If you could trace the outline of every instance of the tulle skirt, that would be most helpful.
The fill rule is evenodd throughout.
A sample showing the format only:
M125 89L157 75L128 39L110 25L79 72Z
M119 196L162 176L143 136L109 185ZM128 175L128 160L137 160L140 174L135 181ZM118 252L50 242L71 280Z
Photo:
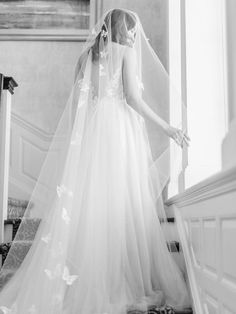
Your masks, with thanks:
M66 164L67 181L59 186L53 207L48 214L47 221L41 224L29 252L17 272L0 293L0 313L11 313L24 314L28 313L53 314L123 314L132 309L146 310L149 305L161 306L166 303L176 308L180 308L189 305L189 296L182 274L169 253L156 210L156 206L163 206L161 199L156 203L153 197L153 189L149 171L151 153L143 118L123 100L107 98L96 104L91 104L89 119L81 144L81 153L79 163L74 153L74 161ZM76 183L71 185L70 181Z

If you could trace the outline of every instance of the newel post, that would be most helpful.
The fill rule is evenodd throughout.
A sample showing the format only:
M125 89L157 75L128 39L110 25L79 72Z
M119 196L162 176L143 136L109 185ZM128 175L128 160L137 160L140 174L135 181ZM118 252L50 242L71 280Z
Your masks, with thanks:
M11 117L11 97L14 92L14 88L18 86L14 79L11 77L4 76L3 74L0 74L0 243L4 242L4 221L7 217L8 197L9 168L10 154L10 139Z

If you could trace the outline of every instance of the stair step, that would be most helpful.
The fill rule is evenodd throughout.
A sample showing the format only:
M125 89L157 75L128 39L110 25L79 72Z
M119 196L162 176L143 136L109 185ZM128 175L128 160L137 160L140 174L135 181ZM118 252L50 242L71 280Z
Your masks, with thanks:
M10 231L12 232L11 236L9 235L8 234L7 239L5 238L6 236L5 234L4 239L7 243L8 242L12 241L15 237L17 231L21 222L21 219L20 218L16 219L11 219L13 218L4 220L4 225L5 231L8 226L11 226Z
M181 311L176 311L173 313L178 314L193 314L193 312L192 308L188 308L189 309L179 310Z
M25 200L16 199L11 197L9 197L8 200L8 212L7 217L11 219L15 219L22 218L28 205L28 203L30 210L33 206L33 203L30 203L29 205L29 201Z
M39 218L28 218L26 217L22 220L21 218L15 219L7 219L4 221L4 225L12 225L13 227L12 241L14 239L20 225L21 224L21 233L25 235L24 236L23 240L33 240L39 226L41 219ZM22 239L18 234L19 240L21 240ZM26 229L25 227L26 223L28 225ZM30 229L29 227L30 224Z
M2 257L2 264L3 264L10 249L11 245L12 242L6 242L8 243L4 243L0 244L0 253Z
M127 311L127 314L193 314L193 312L191 308L187 308L182 310L175 310L171 307L167 305L160 308L161 307L151 306L149 307L148 311L135 310L131 310Z
M171 223L175 223L175 218L173 217L167 217L166 219L162 218L159 218L160 223L166 223L164 222Z
M21 253L20 254L20 258L16 259L15 261L12 257L12 261L9 262L12 266L12 268L18 268L22 262L24 258L28 252L32 244L33 240L33 239L30 234L29 238L24 238L23 242L20 239L14 242L13 241L14 249ZM2 265L3 265L12 244L12 242L7 242L9 243L4 243L0 244L0 254L2 257ZM171 241L173 242L168 242L167 245L169 252L173 253L180 252L180 243L176 241Z
M17 219L10 218L4 221L4 226L12 225L12 239L10 239L11 241L4 243L0 245L1 264L3 265L7 255L9 251L12 244L12 240L14 240L15 236L21 223L21 233L17 237L17 241L12 245L15 245L17 250L21 250L21 257L19 261L12 261L11 264L17 269L21 263L26 255L29 249L37 231L40 223L42 219L36 218L26 218L26 216L23 220L19 218ZM167 246L170 253L176 253L181 251L180 243L177 241L168 241ZM174 218L169 218L170 223L174 222ZM27 228L24 227L27 223ZM23 250L22 248L23 245Z
M36 218L24 218L23 220L21 219L8 219L4 221L4 225L6 226L8 225L12 225L13 230L12 239L11 241L0 244L1 265L0 266L3 265L9 251L12 245L12 240L14 240L15 236L20 225L21 225L21 230L20 234L17 235L17 241L13 241L14 249L20 252L20 253L17 260L14 260L13 256L12 258L12 262L10 259L10 264L11 264L13 268L18 268L22 262L28 251L34 239L40 223L42 219ZM26 229L26 225L27 223L27 227Z
M24 239L31 240L33 239L41 220L38 218L24 218L23 224L22 224L21 228L23 228L25 223L27 222L27 225L30 221L32 227L30 229L30 234L27 235L27 239L25 236L26 236L26 233L24 233ZM4 225L12 225L12 238L8 240L10 240L10 241L14 239L22 219L18 217L19 218L9 218L4 221ZM175 218L174 217L170 217L168 218L167 218L166 222L171 224L175 222ZM170 245L170 250L173 251L171 249L175 247L174 242L178 243L176 241L173 241ZM165 220L160 218L160 222L164 224ZM177 245L178 251L179 249L179 248L178 244ZM29 230L29 228L27 228L27 233Z
M24 233L24 239L22 240L33 240L36 232L39 226L41 219L39 218L24 218L22 223L21 228L24 228L24 225L27 224L27 226L30 222L31 226L32 227L26 229ZM13 225L13 240L21 222L21 219L8 219L4 221L4 225L11 224ZM168 248L171 252L175 251L176 253L176 248L178 252L180 248L179 243L178 241L170 241L168 244ZM174 218L171 218L170 223L174 222ZM22 231L25 229L21 229ZM20 237L19 240L21 239ZM30 233L29 231L30 229Z
M27 254L33 242L34 241L13 241L15 242L10 242L1 244L0 247L0 255L2 255L2 265L3 265L6 258L11 247L14 246L14 249L17 255L17 259L14 258L14 256L9 256L8 259L9 257L8 263L9 261L10 269L13 270L19 268L19 267Z
M176 241L169 241L171 242L167 242L167 246L169 251L172 252L180 252L181 250L180 242Z
M15 273L15 270L4 270L4 274L5 275L1 274L0 281L0 292L2 289L5 285L11 278Z

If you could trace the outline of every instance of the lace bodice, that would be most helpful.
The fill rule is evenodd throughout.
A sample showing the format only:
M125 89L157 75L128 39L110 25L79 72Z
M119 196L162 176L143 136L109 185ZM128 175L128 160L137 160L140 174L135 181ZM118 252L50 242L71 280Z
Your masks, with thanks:
M80 92L84 93L88 95L88 99L90 104L96 104L97 101L109 97L122 100L124 99L124 93L122 75L123 55L126 47L113 43L112 48L112 56L110 60L107 56L107 53L103 51L100 53L101 57L98 62L91 62L91 72L88 76L91 78L86 80L86 75L84 72L84 78L78 81Z
M123 99L124 97L123 87L122 78L122 69L118 68L115 72L110 79L108 79L105 86L104 91L100 91L100 95L99 96L100 98L107 97L114 97L119 99ZM80 91L83 92L88 92L89 96L89 99L94 101L98 99L98 88L96 88L91 80L87 83L83 83L83 79L78 82L80 86Z
M118 68L112 78L108 82L106 89L106 96L113 97L123 98L124 97L123 88L122 75L122 71L121 67L119 68Z

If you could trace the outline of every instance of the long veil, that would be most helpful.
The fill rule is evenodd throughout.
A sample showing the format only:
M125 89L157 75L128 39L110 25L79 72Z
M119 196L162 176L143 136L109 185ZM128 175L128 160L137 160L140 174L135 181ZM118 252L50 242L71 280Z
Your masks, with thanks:
M0 306L3 299L11 293L11 298L7 299L10 303L19 292L24 283L31 280L26 275L34 272L36 277L45 273L51 280L41 287L41 291L37 298L47 300L53 310L49 313L60 313L62 299L61 295L65 292L65 282L69 288L75 281L80 279L76 277L77 271L75 261L70 259L71 252L75 249L71 242L72 234L76 237L75 227L81 214L80 208L74 209L74 204L83 204L83 192L76 189L79 181L82 187L86 183L87 177L86 169L81 169L81 160L85 158L82 147L86 137L86 130L91 127L92 118L96 111L96 105L106 97L113 97L115 80L111 82L110 78L116 75L116 65L127 49L131 49L135 56L137 64L135 81L137 91L149 107L162 119L169 123L169 111L170 99L176 106L176 112L182 112L185 108L180 95L171 84L169 76L158 57L150 45L137 14L127 10L120 10L126 13L121 15L120 26L113 25L113 14L119 14L119 10L109 10L104 14L91 31L78 61L75 79L64 110L61 116L33 191L26 210L0 273L0 283L4 288L0 294ZM147 130L147 142L150 148L149 169L150 185L158 216L163 221L167 220L162 201L162 193L170 179L170 151L174 152L177 166L175 168L181 171L181 149L163 133L161 129L143 114L142 108L132 108L134 113ZM126 42L122 34L135 31L135 43ZM181 114L175 119L175 126L181 129ZM21 295L29 295L33 298L33 291L21 291ZM94 72L92 65L95 61L98 65L98 72ZM89 257L93 260L95 252L90 252ZM164 236L168 240L168 233L163 232ZM98 201L100 195L93 195ZM95 217L100 221L103 217ZM175 171L176 179L179 172ZM88 274L88 279L94 274ZM174 278L177 274L170 274ZM32 300L32 314L34 304ZM55 294L52 299L52 290ZM96 192L99 193L99 185Z

